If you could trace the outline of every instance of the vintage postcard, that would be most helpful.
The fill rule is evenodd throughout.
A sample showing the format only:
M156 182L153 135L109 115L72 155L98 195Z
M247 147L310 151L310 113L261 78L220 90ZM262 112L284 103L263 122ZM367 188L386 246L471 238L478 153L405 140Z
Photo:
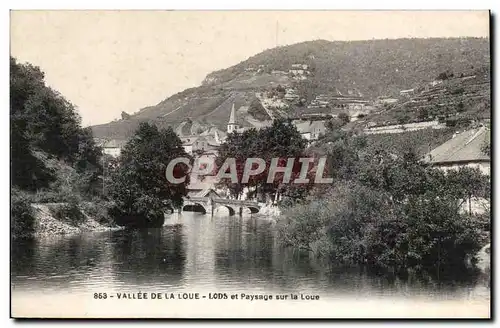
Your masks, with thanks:
M490 318L491 168L491 100L490 11L196 11L12 10L10 16L11 318L308 318L355 319Z

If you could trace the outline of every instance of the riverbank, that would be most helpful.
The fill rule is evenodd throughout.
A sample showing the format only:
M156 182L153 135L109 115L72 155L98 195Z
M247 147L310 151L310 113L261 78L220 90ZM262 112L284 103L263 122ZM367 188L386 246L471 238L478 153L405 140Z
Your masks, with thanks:
M100 223L83 210L81 210L82 220L77 223L72 218L64 217L61 219L54 216L55 211L66 205L65 203L56 203L36 204L31 204L34 217L34 231L32 235L33 237L37 237L53 235L61 235L76 234L84 232L97 232L117 230L121 228L113 225L107 225Z

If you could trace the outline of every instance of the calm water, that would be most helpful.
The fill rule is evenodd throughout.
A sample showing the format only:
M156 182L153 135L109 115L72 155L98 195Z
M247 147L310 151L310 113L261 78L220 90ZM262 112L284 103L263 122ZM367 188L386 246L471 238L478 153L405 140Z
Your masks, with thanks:
M13 294L32 291L48 293L61 292L73 294L99 292L176 291L247 292L261 292L278 293L299 292L319 294L323 298L338 298L348 295L361 298L401 298L422 297L431 299L490 300L489 278L479 274L465 273L456 278L419 278L369 274L360 269L329 268L311 259L307 255L280 248L276 241L273 221L264 218L252 217L212 217L189 213L175 214L168 218L163 228L132 232L120 231L56 237L26 242L15 242L12 247L12 260L11 265Z

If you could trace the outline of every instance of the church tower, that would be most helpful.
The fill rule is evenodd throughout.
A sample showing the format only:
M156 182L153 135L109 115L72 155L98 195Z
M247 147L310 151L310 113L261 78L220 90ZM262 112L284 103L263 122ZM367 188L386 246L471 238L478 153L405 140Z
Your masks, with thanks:
M237 124L236 123L235 108L233 103L232 107L229 121L227 127L227 133L231 133L239 128Z

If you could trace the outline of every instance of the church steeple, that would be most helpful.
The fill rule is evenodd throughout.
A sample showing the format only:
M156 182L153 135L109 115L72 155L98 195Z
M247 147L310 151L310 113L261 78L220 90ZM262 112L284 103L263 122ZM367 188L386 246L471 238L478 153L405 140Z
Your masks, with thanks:
M231 109L231 111L229 121L227 127L227 132L230 133L237 129L238 127L236 123L235 109L234 102Z
M227 124L236 124L235 117L235 108L233 103L230 115L229 123Z

